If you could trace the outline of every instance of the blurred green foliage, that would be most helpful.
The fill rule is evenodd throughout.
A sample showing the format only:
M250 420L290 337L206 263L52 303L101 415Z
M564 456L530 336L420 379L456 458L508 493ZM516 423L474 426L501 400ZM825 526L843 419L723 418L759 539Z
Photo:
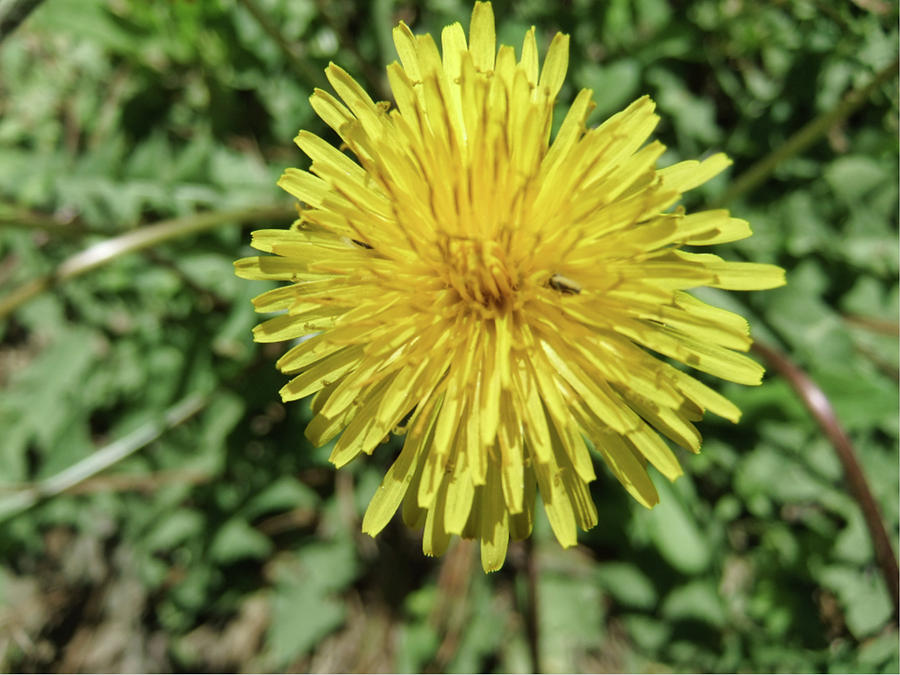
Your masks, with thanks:
M249 228L229 224L111 262L36 298L0 322L0 499L71 466L93 451L155 420L189 393L204 395L205 409L109 471L0 525L0 669L33 671L302 670L349 671L523 671L529 669L527 550L518 544L502 572L485 577L464 542L439 561L422 557L416 535L394 523L375 542L359 533L360 516L398 446L394 442L338 474L303 438L307 406L279 404L275 351L252 344L250 298L268 286L234 279L231 261L246 252ZM307 98L329 59L341 64L385 97L384 65L395 60L389 29L401 18L423 33L469 16L466 0L209 1L46 0L0 50L0 298L88 245L157 220L212 209L291 203L273 184L284 167L305 162L290 141L301 126L335 139L312 114ZM602 519L575 550L561 551L541 516L535 531L539 652L546 671L725 671L898 672L897 629L860 510L846 492L835 453L785 382L771 375L760 389L716 384L745 411L739 426L707 420L703 454L683 458L687 475L672 484L657 480L663 503L650 512L634 504L604 470L592 488ZM572 34L570 77L559 98L561 111L582 86L595 90L594 124L645 92L658 101L666 163L723 149L736 160L732 178L891 63L898 50L896 1L589 0L494 2L500 39L515 45L533 23L544 46L558 29ZM723 255L782 264L790 285L773 292L705 297L750 316L757 336L780 346L821 384L850 433L897 550L898 512L898 371L897 82L895 77L808 151L783 162L764 185L729 206L753 225L756 237L725 248ZM689 208L721 196L729 178L719 178L689 197ZM289 47L287 53L248 6L265 16ZM22 212L57 224L56 228L26 227Z

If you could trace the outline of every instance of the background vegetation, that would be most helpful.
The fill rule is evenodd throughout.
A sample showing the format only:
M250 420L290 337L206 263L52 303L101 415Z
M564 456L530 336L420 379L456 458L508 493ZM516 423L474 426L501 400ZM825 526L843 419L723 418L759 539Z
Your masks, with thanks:
M247 254L250 229L289 223L292 200L274 186L283 167L305 165L291 138L303 127L332 138L306 102L329 59L344 66L385 98L384 65L396 59L389 30L401 18L422 33L469 17L469 0L171 0L47 0L0 44L0 661L2 671L391 671L528 671L536 659L545 671L899 671L896 617L863 518L830 443L785 380L772 372L761 388L719 387L746 412L739 426L708 419L703 454L683 458L687 474L673 485L658 481L663 503L650 512L633 503L603 469L593 489L602 519L575 550L561 551L541 515L532 545L514 545L504 570L486 577L470 544L458 544L441 560L423 558L417 535L394 523L375 541L359 533L360 515L398 447L394 442L337 474L303 436L309 407L279 403L278 346L252 344L250 298L268 287L234 278L231 260ZM663 164L722 149L736 160L732 171L689 198L689 208L727 200L734 213L751 221L757 235L722 252L729 257L779 263L788 269L789 286L772 292L706 296L751 317L755 335L785 352L820 384L847 429L897 551L898 511L898 183L897 2L884 0L494 1L500 37L513 45L533 23L544 46L558 29L572 34L570 77L559 98L564 108L582 86L595 91L594 124L645 92L653 96L663 117L657 135L670 147ZM839 109L803 149L785 141L867 84L852 115ZM729 182L775 151L755 181L726 194Z

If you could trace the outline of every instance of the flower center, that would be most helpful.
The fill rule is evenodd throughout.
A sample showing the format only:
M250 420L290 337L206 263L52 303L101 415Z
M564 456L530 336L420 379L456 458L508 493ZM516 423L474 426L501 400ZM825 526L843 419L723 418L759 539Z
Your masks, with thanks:
M495 317L513 309L516 290L519 284L519 276L515 265L511 264L506 251L500 242L475 238L449 237L439 244L445 265L443 272L447 282L457 293L461 302L485 317Z

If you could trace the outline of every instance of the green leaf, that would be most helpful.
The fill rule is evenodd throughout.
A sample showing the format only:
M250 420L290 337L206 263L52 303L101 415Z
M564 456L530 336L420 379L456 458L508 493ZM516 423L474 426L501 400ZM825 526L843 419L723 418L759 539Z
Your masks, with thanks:
M897 629L886 631L880 635L864 642L859 649L858 659L860 664L870 667L874 673L878 669L882 672L898 672L898 636Z
M848 205L852 205L889 177L881 163L867 156L859 155L848 155L837 159L827 166L824 176L834 193Z
M395 667L397 673L410 673L423 672L424 667L432 660L440 644L440 637L434 627L425 622L417 622L415 623L405 623L398 627Z
M272 620L267 635L268 657L279 669L308 652L324 637L343 624L347 609L331 594L353 580L357 573L356 557L351 540L315 543L301 548L296 556L285 556L279 560L273 572L276 580Z
M544 573L538 581L538 598L541 645L543 665L549 672L578 672L580 668L576 657L580 649L596 643L604 634L602 597L598 587L577 574L563 575ZM577 612L572 611L573 607L579 607Z
M882 215L865 203L856 207L849 217L842 233L842 241L838 251L841 257L856 267L884 276L896 278L900 256L897 232L892 223L896 215ZM891 198L895 205L897 200L896 191L892 191Z
M680 571L687 574L698 574L708 569L712 559L712 551L709 540L705 537L699 525L690 512L684 500L668 481L654 472L651 473L661 501L652 510L641 515L648 521L652 540L661 554L667 562ZM685 476L678 480L686 480Z
M788 233L786 240L787 249L792 255L802 256L824 248L829 244L833 234L823 221L819 206L810 192L806 191L799 191L787 196L781 203L782 207L779 211L783 225Z
M768 445L763 445L755 449L741 464L735 476L734 484L736 491L747 499L760 495L784 502L819 501L824 493L833 489L794 458Z
M266 638L269 659L278 670L282 669L294 660L306 654L324 637L342 625L346 616L346 607L335 598L323 595L318 587L303 583L301 578L292 583L283 583L276 586L272 603L272 618Z
M222 390L214 393L211 397L209 404L203 412L200 420L202 428L196 450L190 457L183 457L180 462L180 466L216 475L225 468L228 435L233 431L235 426L240 422L245 411L246 403L241 397L228 390Z
M815 577L826 587L835 592L845 611L845 619L848 628L858 640L877 632L890 618L892 611L892 604L882 579L876 570L862 570L845 566L833 565L814 572Z
M301 549L298 556L304 568L307 581L323 589L332 590L338 590L343 588L355 579L358 573L358 562L355 549L350 538L342 538L331 541L323 541L309 544Z
M721 599L713 581L709 579L699 579L674 589L664 598L661 609L661 616L671 620L694 620L704 622L716 627L724 626L726 619L725 611Z
M254 496L244 508L248 519L255 519L263 514L297 508L314 508L319 501L318 495L309 487L290 476L281 476Z
M870 562L873 558L872 542L868 532L862 512L855 508L848 512L848 523L840 532L834 543L833 555L838 560L861 565Z
M503 632L495 630L496 626L501 625L508 620L508 614L504 609L493 602L494 594L487 578L483 576L475 576L468 591L468 598L472 608L468 619L463 627L457 652L447 668L448 672L463 673L481 672L483 662L499 651L506 638Z
M647 72L646 79L653 87L652 91L661 111L673 121L684 150L692 152L701 145L707 146L717 144L723 132L715 120L715 108L710 100L693 95L677 77L662 68L654 67Z
M801 264L788 275L788 286L767 292L766 317L770 323L797 352L804 363L830 362L837 363L851 359L854 354L853 345L841 319L820 297L826 278L822 269L810 261Z
M189 539L201 536L206 526L206 518L201 512L194 509L182 508L157 522L144 535L142 539L142 545L151 551L169 550Z
M621 562L613 562L600 564L595 573L599 584L614 598L622 604L639 609L652 609L657 599L656 589L648 577L639 570L634 564Z
M900 316L900 310L895 302L889 298L889 290L881 281L870 275L860 275L856 280L852 288L840 298L840 306L843 311L865 317L884 319L897 321ZM894 290L898 287L894 285Z
M669 641L673 628L672 623L653 617L640 614L627 614L623 618L628 634L632 641L643 650L653 653L662 648Z
M19 371L0 398L0 422L4 430L4 438L0 446L0 473L5 483L28 479L24 452L28 443L34 441L40 449L40 456L46 463L43 474L54 473L83 458L91 448L84 419L85 411L80 395L83 383L99 352L99 342L96 335L87 328L72 326L66 333L55 340L30 362L28 369Z
M574 74L574 78L579 87L593 90L597 106L590 116L597 121L601 121L611 114L623 108L635 98L640 80L640 66L635 60L626 58L615 62L600 65L589 63L584 64L581 69Z
M212 541L210 548L210 555L212 560L220 564L227 565L246 558L261 559L269 555L274 547L271 540L263 534L249 525L246 521L238 517L229 520L219 528Z
M845 428L851 431L875 427L890 429L895 425L900 401L896 385L870 369L862 367L851 362L829 364L826 370L813 372L813 377L830 400L840 421Z

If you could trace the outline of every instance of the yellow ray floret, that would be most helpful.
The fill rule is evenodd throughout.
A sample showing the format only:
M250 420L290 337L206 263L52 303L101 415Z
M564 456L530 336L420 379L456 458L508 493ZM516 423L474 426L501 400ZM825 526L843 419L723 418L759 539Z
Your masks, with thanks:
M697 452L702 441L694 424L707 410L736 423L741 412L721 395L663 357L736 383L759 384L764 370L743 353L750 348L749 326L741 317L702 302L689 292L700 285L733 290L769 289L784 284L784 272L774 265L726 261L715 255L682 249L739 240L752 234L747 223L720 209L687 214L677 203L682 194L725 170L731 161L722 153L657 169L664 146L648 140L658 120L651 100L644 96L594 129L584 125L593 104L590 90L580 91L551 142L552 113L568 67L568 36L555 36L541 65L533 28L526 33L518 61L511 46L497 46L491 3L476 2L467 35L458 23L443 29L439 46L429 35L417 36L402 22L393 33L400 60L386 69L396 107L373 101L348 73L332 63L325 72L337 96L316 89L310 100L315 111L338 135L349 154L302 130L295 143L313 160L309 170L287 169L278 184L301 202L300 217L289 229L254 232L252 245L268 255L237 260L236 273L245 278L290 282L253 300L258 312L281 312L255 328L257 342L299 340L277 362L292 378L280 391L285 402L315 394L307 437L318 445L337 439L330 459L338 466L371 452L393 433L404 436L402 448L371 501L362 528L374 537L400 508L408 525L423 529L423 549L429 556L443 553L452 535L480 539L484 570L502 566L509 541L530 535L537 493L560 544L574 546L578 533L599 521L589 490L598 457L638 502L650 508L659 500L646 468L649 463L672 481L683 472L670 443Z

